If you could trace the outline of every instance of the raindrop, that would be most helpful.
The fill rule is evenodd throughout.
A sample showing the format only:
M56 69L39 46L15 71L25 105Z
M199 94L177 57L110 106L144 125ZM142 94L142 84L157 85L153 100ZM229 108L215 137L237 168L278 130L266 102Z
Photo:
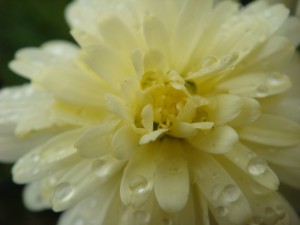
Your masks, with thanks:
M150 213L144 211L138 210L139 211L135 211L133 215L136 222L139 224L141 223L142 224L147 224L149 222L150 218Z
M209 57L205 57L203 60L201 64L201 66L205 68L205 67L209 67L216 63L218 60L217 58L212 56L207 56Z
M233 202L237 200L240 196L241 192L240 191L236 186L232 185L227 185L223 190L223 195L222 195L224 202Z
M109 175L110 173L110 164L107 160L101 159L97 159L99 160L94 161L92 165L92 169L95 174L100 177L104 177Z
M258 176L264 173L267 169L267 163L263 160L259 158L254 158L251 160L250 161L248 165L248 172L253 175L256 176Z
M267 78L267 81L269 84L274 86L279 85L282 83L283 79L283 75L279 73L273 72L275 73L271 73Z
M256 91L257 97L265 97L267 96L269 92L269 88L265 85L261 85L257 87Z
M227 215L228 213L228 209L225 207L219 207L216 209L219 216L223 217Z
M68 182L64 182L59 184L55 187L54 193L54 197L59 200L64 201L68 200L69 199L73 196L74 190L74 189Z
M142 176L138 175L136 176L134 176L131 180L130 178L129 184L129 188L135 193L141 194L146 192L147 190L147 186L148 182L146 178Z
M36 153L32 155L32 161L34 162L38 162L40 160L40 156Z

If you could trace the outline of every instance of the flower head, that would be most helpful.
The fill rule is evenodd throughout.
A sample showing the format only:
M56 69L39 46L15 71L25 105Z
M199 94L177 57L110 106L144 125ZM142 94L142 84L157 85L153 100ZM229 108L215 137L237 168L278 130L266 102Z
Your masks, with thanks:
M2 139L1 156L4 161L18 160L13 169L14 180L18 183L29 183L24 194L25 202L29 208L36 210L50 207L57 211L68 210L61 218L59 225L87 224L92 225L115 224L129 225L138 224L172 224L176 225L211 224L269 224L296 225L299 221L291 206L278 194L279 179L295 187L300 188L299 166L300 146L299 90L291 88L292 83L299 82L299 57L294 51L299 42L300 20L289 17L289 11L281 4L272 5L264 1L257 1L244 8L230 1L215 3L211 0L163 0L115 0L111 1L89 0L76 0L65 11L72 34L79 46L60 41L48 42L40 48L27 48L19 51L10 66L12 70L31 80L30 84L20 87L4 89L0 96L2 106L0 111Z

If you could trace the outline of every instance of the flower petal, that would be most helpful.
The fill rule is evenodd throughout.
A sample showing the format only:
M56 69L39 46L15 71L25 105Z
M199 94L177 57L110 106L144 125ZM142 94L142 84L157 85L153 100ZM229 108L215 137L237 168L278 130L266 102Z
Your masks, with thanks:
M104 156L93 161L89 160L83 160L77 164L67 172L64 175L58 182L55 187L52 200L52 207L54 211L61 211L66 209L78 202L80 200L87 196L101 186L101 185L109 180L113 180L113 177L121 170L125 163L109 156Z
M103 95L107 90L101 81L91 75L86 73L78 68L66 67L64 66L60 67L56 66L43 70L42 73L34 80L45 89L53 94L57 98L71 103L89 107L94 107L98 108L104 106L103 102Z
M83 49L81 56L82 61L86 63L96 74L109 83L113 85L117 82L120 83L125 76L131 76L135 74L133 66L130 59L120 52L109 47L104 45L96 45L94 46L89 46Z
M111 147L113 152L113 155L117 158L121 160L125 160L130 159L139 148L139 135L135 132L131 126L123 126L117 130L113 136L111 143ZM110 149L109 145L107 149Z
M110 182L105 183L101 187L101 191L97 191L90 194L90 196L86 198L67 211L63 213L58 222L58 225L66 225L75 224L81 223L87 221L89 222L94 221L97 223L102 223L105 219L110 209L111 203L117 194L118 190L118 183L115 179ZM110 210L113 211L115 210Z
M235 95L223 94L216 96L212 98L211 103L208 107L209 113L209 119L215 123L217 125L222 125L234 119L240 114L243 103L241 98Z
M149 143L154 141L160 137L168 131L168 129L159 129L154 131L153 131L144 135L140 140L139 144L142 145Z
M79 158L76 154L76 150L73 146L74 142L78 138L82 131L82 129L76 129L61 134L51 139L43 145L39 146L35 149L31 151L20 159L15 163L12 171L13 173L13 178L16 183L26 183L35 180L39 179L52 172L55 172L70 165L79 161Z
M262 185L268 188L273 190L277 190L279 185L279 180L275 173L271 170L266 161L258 156L252 151L245 146L240 143L239 143L235 145L233 149L228 152L225 153L224 156L249 175L250 175L252 179L253 179Z
M15 131L16 127L14 124L0 124L0 147L1 145L0 154L0 160L3 162L13 162L17 160L22 157L30 151L34 149L42 144L46 141L63 132L63 130L57 129L59 130L52 129L40 131L39 133L29 135L25 138L22 138L15 135Z
M18 51L16 55L16 59L12 61L9 65L10 69L26 78L32 79L39 75L43 69L52 65L63 65L72 61L76 59L78 52L77 46L71 43L64 41L52 41L44 44L39 48L25 48Z
M232 147L236 144L238 140L238 136L235 130L228 126L219 126L221 127L216 127L213 129L208 133L207 134L200 132L194 137L188 140L189 143L199 149L210 153L217 154L223 153L228 151L232 149Z
M255 122L247 126L240 128L238 132L241 139L269 146L280 147L288 147L296 145L300 143L300 126L296 123L290 120L285 119L280 117L268 115L265 114L260 116Z
M251 72L249 73L241 74L240 73L238 77L234 77L227 80L224 80L217 85L216 88L222 90L228 90L229 93L245 97L262 98L273 95L282 93L286 91L291 87L291 83L289 77L285 75L278 72L268 72L264 73L258 72Z
M251 209L248 201L239 187L236 183L218 162L211 156L205 153L198 153L192 155L196 182L200 191L206 198L209 202L211 206L211 210L217 220L220 224L224 223L220 221L229 221L233 224L243 224L250 218L251 214Z
M172 213L177 212L183 209L188 201L189 189L189 175L188 171L187 164L183 157L182 147L178 141L178 143L171 141L166 140L161 147L161 153L155 175L154 184L154 188L157 199L159 204L161 208L167 212Z
M86 131L82 134L80 135L79 139L75 142L74 146L78 151L79 155L84 158L94 158L102 156L110 151L112 140L112 134L116 126L116 123L105 123L105 124L91 128Z
M121 183L120 192L122 202L126 205L129 205L135 207L139 207L143 205L150 196L153 188L153 184L154 174L156 166L154 159L156 156L155 152L152 151L151 147L158 147L152 143L148 148L149 149L144 149L138 152L128 163L124 171Z

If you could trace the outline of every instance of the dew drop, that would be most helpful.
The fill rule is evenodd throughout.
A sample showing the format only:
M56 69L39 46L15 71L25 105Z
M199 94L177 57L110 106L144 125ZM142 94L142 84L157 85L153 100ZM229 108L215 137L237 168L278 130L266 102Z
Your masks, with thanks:
M279 85L282 83L283 79L283 75L279 73L273 72L275 73L271 73L267 78L267 81L269 84L274 86Z
M259 158L254 158L251 160L250 161L248 165L248 172L253 175L256 176L258 176L264 173L267 169L267 165L265 161Z
M74 190L74 189L69 183L65 182L58 184L55 188L54 193L54 197L59 200L64 201L68 200L69 199L73 196Z
M32 155L32 161L34 162L38 162L40 160L40 156L39 155L35 153L35 154Z
M209 57L205 57L202 62L201 65L203 67L209 67L217 62L218 60L217 58L212 56L207 56Z
M269 88L265 85L261 85L257 87L256 92L257 97L265 97L267 96L269 92Z
M138 224L147 224L149 222L150 218L150 213L143 211L139 210L134 212L133 216L135 220Z
M129 184L129 188L135 193L141 194L146 192L147 190L147 186L148 182L146 178L142 176L138 175L136 176L134 176L131 180L130 178Z
M107 160L99 159L95 161L94 161L92 165L92 169L95 174L100 177L104 177L108 175L109 175L110 171L110 165L108 161Z
M223 190L223 197L222 195L224 202L233 202L237 200L240 196L240 191L236 186L232 185L227 185Z
M219 216L223 217L227 215L228 213L228 209L225 207L219 207L216 209Z

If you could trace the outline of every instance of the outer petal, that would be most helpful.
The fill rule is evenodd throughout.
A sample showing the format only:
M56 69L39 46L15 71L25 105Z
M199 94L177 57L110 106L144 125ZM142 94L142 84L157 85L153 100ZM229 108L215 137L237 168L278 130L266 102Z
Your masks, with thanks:
M176 143L174 140L170 141L166 140L161 146L161 153L156 171L154 182L154 188L157 199L159 204L162 209L170 213L177 212L184 208L187 202L189 193L189 175L188 171L187 164L183 157L183 147L180 142Z
M209 155L205 153L198 153L192 155L193 159L193 163L196 181L199 189L208 200L211 207L212 212L217 220L220 224L236 224L243 224L250 218L251 214L251 209L247 199L245 198L244 194L240 189L238 185L215 159Z
M263 115L251 125L240 128L238 133L239 133L241 139L269 146L280 147L290 147L299 144L300 140L300 126L296 123L290 120L285 119L280 117L268 115Z
M16 59L11 62L9 66L13 71L25 77L30 79L34 78L39 75L42 70L52 65L63 65L71 62L75 60L78 54L78 48L74 44L64 41L52 41L44 44L39 48L27 48L19 50L16 55Z
M6 162L12 162L17 160L30 151L34 149L42 144L46 141L52 138L62 132L64 130L45 130L38 133L25 138L21 138L15 135L15 132L16 126L12 124L1 124L0 127L0 144L1 148L0 153L0 160Z
M146 149L142 149L136 154L134 158L131 159L126 167L123 175L120 189L120 193L122 201L125 205L130 205L134 207L139 207L145 203L150 196L153 188L153 182L155 169L156 167L155 160L157 156L155 152L154 152L152 148L157 148L157 144L152 144Z

